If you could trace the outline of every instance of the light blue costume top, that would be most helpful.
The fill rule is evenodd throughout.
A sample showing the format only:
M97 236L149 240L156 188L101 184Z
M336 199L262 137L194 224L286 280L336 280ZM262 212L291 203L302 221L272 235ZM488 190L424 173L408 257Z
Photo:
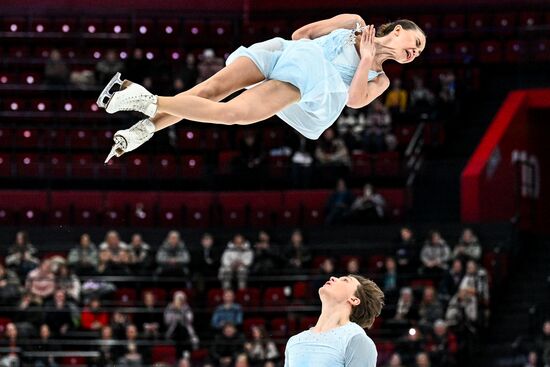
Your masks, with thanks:
M292 337L288 340L285 352L285 362L284 367L376 367L377 353L374 342L369 338L361 327L353 322L350 322L344 325L326 332L320 333L316 333L309 330L304 331Z
M277 116L309 139L317 139L339 116L346 105L348 98L348 90L360 60L354 44L349 40L354 31L347 29L338 29L326 35L313 40L305 39L293 41L285 40L279 37L268 40L264 42L254 44L248 48L241 46L228 57L226 64L231 64L237 57L244 56L252 60L267 79L284 81L292 84L298 88L301 94L301 100L289 106L277 113ZM369 81L375 79L380 73L370 70L368 75Z

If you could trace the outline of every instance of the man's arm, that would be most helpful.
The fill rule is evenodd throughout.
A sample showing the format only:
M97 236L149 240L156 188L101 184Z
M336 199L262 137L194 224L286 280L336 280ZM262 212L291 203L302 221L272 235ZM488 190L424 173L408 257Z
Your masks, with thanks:
M314 39L320 37L329 33L336 29L342 28L351 29L355 29L356 23L360 23L361 26L366 26L364 21L358 14L341 14L332 18L323 20L308 24L295 31L292 35L292 40L298 40L303 38Z

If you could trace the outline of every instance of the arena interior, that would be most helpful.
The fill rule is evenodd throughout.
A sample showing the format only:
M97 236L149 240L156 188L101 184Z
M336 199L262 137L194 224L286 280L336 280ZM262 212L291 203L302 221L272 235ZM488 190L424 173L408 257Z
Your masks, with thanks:
M378 366L403 367L535 367L550 366L550 178L545 167L550 167L550 5L547 1L447 0L368 1L174 0L148 1L25 0L0 3L0 366L190 366L283 367L287 338L314 325L321 309L317 291L331 275L362 274L375 281L386 294L386 306L368 333L378 349ZM184 121L157 133L146 145L103 164L116 130L127 128L140 118L133 112L110 115L96 105L98 94L116 71L160 95L173 95L190 88L219 71L232 50L277 36L288 39L299 26L342 13L356 13L375 26L403 17L414 21L426 32L427 44L421 56L412 64L384 63L384 71L391 81L390 89L367 107L355 111L347 107L334 125L317 140L306 140L277 117L249 126L223 126Z

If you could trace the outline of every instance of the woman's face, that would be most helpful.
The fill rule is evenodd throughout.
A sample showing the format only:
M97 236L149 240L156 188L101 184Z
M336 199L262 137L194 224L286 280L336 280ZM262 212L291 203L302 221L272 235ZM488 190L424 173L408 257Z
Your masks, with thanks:
M410 63L424 50L426 43L426 38L422 32L418 29L408 30L404 29L399 25L397 25L392 32L386 36L390 37L387 45L393 52L394 59L401 64Z
M352 298L357 299L355 295L357 288L360 284L356 278L349 276L344 276L340 277L332 277L319 289L319 293L322 301L325 301L329 300L338 303L346 302Z

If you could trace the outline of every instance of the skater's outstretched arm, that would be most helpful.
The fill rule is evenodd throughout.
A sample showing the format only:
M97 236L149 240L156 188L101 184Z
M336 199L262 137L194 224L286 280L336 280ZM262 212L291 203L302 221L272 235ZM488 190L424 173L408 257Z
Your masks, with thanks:
M342 28L351 29L355 29L357 22L361 26L365 26L365 22L358 14L341 14L332 18L311 23L304 26L295 31L292 35L292 39L296 40L304 38L313 39L320 37L329 33L336 29Z

